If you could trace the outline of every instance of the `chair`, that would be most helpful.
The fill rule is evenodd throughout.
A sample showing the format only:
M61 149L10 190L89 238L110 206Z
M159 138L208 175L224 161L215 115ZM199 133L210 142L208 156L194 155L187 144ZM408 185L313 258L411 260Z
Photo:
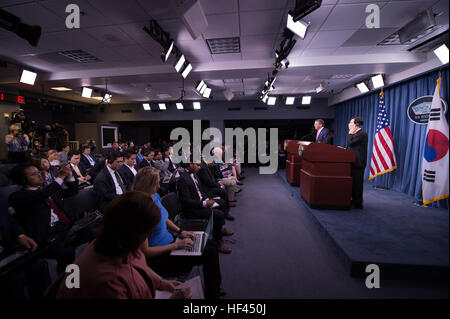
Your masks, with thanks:
M181 206L177 194L172 192L167 194L161 198L161 202L168 212L169 218L173 222L182 229L187 229L191 231L204 231L208 223L208 219L189 219L181 218Z
M72 217L77 220L83 217L85 213L97 209L97 203L95 195L92 188L88 189L83 189L79 191L76 195L63 199L63 209L66 213Z
M7 203L8 201L8 199L11 194L21 189L21 186L16 184L13 184L11 185L0 187L0 198L4 199Z

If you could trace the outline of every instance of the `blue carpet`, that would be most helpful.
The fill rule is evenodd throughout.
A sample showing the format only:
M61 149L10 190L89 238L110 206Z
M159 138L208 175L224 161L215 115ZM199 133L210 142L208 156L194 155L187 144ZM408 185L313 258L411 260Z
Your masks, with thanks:
M312 220L311 214L297 199L294 194L285 187L285 183L276 175L260 175L256 169L245 168L247 178L244 181L243 191L237 195L237 207L231 209L231 213L237 220L227 221L226 227L236 232L231 238L235 243L227 243L233 251L230 255L219 254L222 273L222 286L227 292L227 298L243 299L248 298L448 298L448 283L389 280L381 275L381 289L367 289L364 279L350 276L346 268Z
M370 185L365 184L364 197L364 210L339 211L309 208L306 203L301 197L299 187L292 186L287 183L284 169L277 173L282 179L286 187L307 210L316 222L320 229L327 233L338 249L354 275L365 274L361 268L369 263L385 265L391 269L397 269L398 271L389 275L398 276L399 271L404 276L437 276L439 280L445 279L440 276L448 277L449 253L449 213L447 209L426 208L415 205L415 199L405 194L393 191L376 189Z

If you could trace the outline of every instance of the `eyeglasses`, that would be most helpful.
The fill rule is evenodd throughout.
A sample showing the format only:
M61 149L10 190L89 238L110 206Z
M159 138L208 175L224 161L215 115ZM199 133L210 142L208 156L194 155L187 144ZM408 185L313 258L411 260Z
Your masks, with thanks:
M38 172L29 173L31 174L26 174L26 176L40 176L41 174L41 172L37 171Z

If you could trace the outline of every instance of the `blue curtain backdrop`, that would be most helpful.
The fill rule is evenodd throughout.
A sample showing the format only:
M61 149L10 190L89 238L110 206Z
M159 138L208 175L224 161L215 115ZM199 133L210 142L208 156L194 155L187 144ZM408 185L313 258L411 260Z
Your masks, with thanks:
M410 121L407 115L407 108L413 100L426 95L433 95L439 75L439 71L435 71L401 83L388 87L384 89L386 106L394 141L397 164L397 169L392 172L384 174L373 179L370 183L408 194L418 199L422 199L421 169L425 143L426 131L426 125L418 125ZM334 144L346 147L346 136L348 132L348 123L353 116L361 116L364 120L363 128L369 135L367 166L364 179L368 180L375 132L376 118L380 89L367 95L344 102L336 105L335 112L335 131ZM441 96L448 104L449 98L449 71L447 67L441 71L442 80L441 85ZM434 207L448 208L448 198L433 204ZM448 122L450 111L446 114Z

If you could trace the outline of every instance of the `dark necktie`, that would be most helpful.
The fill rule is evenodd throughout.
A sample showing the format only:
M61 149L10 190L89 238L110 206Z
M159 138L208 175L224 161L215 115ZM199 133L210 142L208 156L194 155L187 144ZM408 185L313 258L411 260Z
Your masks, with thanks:
M200 200L203 200L203 196L199 188L197 179L196 178L194 174L191 174L192 178L193 178L196 189L198 194L200 198Z
M48 205L55 213L58 217L58 218L61 222L62 223L68 225L66 224L70 224L70 220L69 219L66 215L59 207L51 198L52 197L48 197L46 200L46 202Z
M119 185L122 190L123 194L124 193L127 191L125 185L124 185L119 173L116 171L114 171L114 173L116 177L116 179Z

